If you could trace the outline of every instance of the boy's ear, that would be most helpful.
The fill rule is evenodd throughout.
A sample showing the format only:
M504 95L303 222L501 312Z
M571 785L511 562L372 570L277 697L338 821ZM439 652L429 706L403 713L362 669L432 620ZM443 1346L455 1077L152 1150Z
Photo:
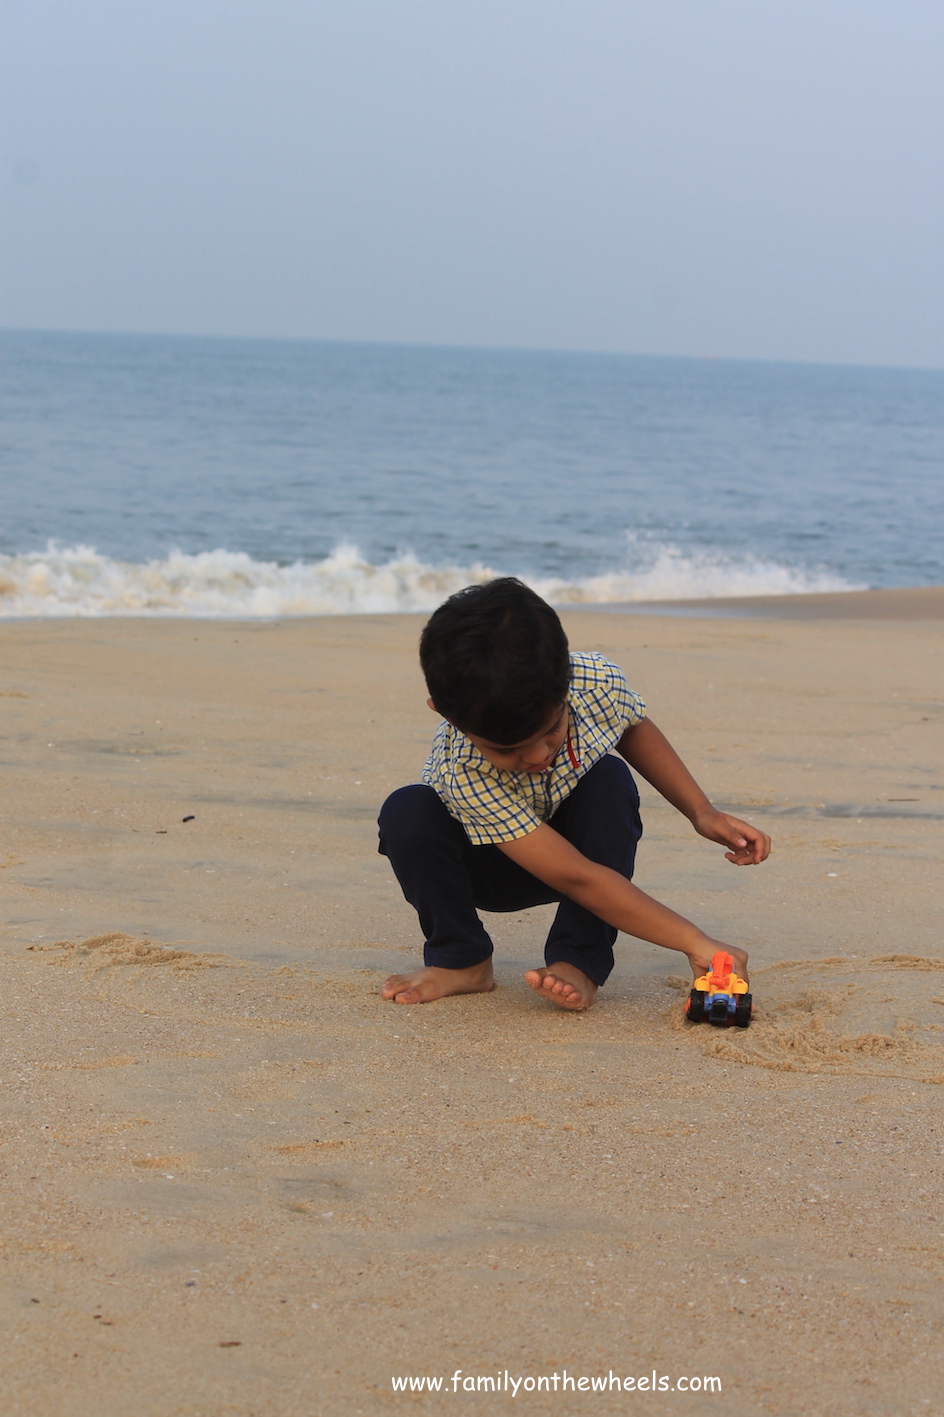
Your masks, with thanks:
M431 697L427 699L427 705L431 711L437 714L438 717L443 718L447 718L437 707ZM447 719L446 721L452 723L452 720Z

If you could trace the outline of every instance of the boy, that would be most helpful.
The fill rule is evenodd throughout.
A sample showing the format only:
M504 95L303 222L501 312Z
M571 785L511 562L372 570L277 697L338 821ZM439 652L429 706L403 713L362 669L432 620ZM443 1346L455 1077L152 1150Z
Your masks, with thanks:
M560 902L545 948L546 965L524 974L530 987L558 1007L577 1011L591 1005L614 965L613 946L618 930L686 954L696 976L706 972L717 949L726 949L745 980L746 952L715 940L631 884L637 842L641 835L638 792L627 764L638 771L708 839L727 846L726 859L737 865L759 864L770 852L770 839L757 828L714 809L615 665L599 654L572 654L556 612L520 581L505 578L467 588L448 599L430 618L421 638L420 655L433 709L442 719L420 784L401 788L388 798L379 815L380 849L388 858L426 936L424 967L386 980L382 997L401 1004L423 1003L452 994L493 990L492 944L475 910L515 911L550 902Z

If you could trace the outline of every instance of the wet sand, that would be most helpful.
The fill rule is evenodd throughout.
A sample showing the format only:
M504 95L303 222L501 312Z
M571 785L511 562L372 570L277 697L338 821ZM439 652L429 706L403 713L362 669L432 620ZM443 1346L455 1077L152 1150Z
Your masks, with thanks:
M944 951L941 929L944 816L943 591L853 615L805 597L735 617L575 612L566 617L573 644L614 656L716 801L764 823L776 845L762 869L737 870L646 788L637 882L716 933L751 949L758 1017L747 1033L688 1027L680 1018L685 982L677 956L625 938L601 1005L584 1016L550 1010L520 979L539 960L549 909L487 919L497 945L498 991L409 1010L377 999L381 979L418 957L416 925L375 845L375 811L389 789L418 776L433 726L415 658L420 617L366 617L255 624L140 621L9 622L0 626L0 757L3 767L0 915L3 1026L2 1411L69 1417L284 1417L519 1405L535 1413L620 1412L645 1399L664 1413L895 1414L939 1411L942 1374ZM463 1377L551 1375L720 1377L722 1393L461 1392ZM393 1394L392 1376L443 1376L449 1395Z

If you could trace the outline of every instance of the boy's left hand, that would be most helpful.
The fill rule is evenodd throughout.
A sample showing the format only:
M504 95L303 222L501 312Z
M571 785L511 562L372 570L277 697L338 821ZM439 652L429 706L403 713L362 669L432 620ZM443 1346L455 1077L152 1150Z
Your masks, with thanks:
M735 817L711 808L695 815L692 819L692 823L698 833L707 839L731 848L725 854L727 860L737 865L759 864L768 858L771 847L770 838L756 827Z

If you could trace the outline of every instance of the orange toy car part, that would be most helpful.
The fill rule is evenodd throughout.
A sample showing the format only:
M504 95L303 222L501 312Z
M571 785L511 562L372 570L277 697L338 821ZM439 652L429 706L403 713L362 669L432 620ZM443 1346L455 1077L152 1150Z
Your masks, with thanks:
M696 979L685 1006L688 1019L694 1023L707 1022L720 1027L735 1026L745 1028L749 1026L752 1014L752 996L749 991L749 985L736 974L731 954L718 950L712 958L710 971Z

